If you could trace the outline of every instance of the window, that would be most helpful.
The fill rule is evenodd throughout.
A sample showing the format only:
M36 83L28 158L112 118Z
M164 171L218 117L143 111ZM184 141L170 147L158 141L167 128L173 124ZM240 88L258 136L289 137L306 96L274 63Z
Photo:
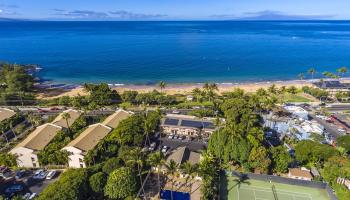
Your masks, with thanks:
M34 162L35 162L35 158L31 157L31 161Z
M80 167L83 168L84 168L83 164L80 164Z
M33 161L33 166L34 168L37 167L36 163L34 162Z
M80 158L79 157L79 162L82 163L83 163L83 160Z

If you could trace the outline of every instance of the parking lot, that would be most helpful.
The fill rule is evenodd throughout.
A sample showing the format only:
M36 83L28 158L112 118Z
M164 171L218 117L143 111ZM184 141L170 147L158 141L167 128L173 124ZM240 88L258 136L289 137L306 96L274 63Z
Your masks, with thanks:
M162 152L167 155L170 152L175 149L179 147L184 146L188 147L190 151L200 151L207 148L207 139L201 139L188 137L184 136L180 137L180 135L163 135L161 138L158 132L155 136L151 138L151 144L146 147L148 151L160 150Z
M13 171L3 168L2 167L1 178L0 190L0 194L7 197L11 197L17 195L19 195L26 198L23 199L31 199L40 194L48 185L57 180L61 172L57 170L23 170Z

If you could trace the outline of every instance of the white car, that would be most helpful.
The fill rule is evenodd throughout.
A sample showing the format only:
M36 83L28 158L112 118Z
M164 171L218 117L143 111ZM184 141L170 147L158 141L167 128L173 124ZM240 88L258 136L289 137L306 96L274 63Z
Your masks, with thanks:
M172 113L175 114L180 114L180 111L176 110L173 110Z
M162 153L166 153L168 148L167 146L163 146L162 150L161 151Z
M172 134L168 136L168 139L173 139L174 138L174 134L173 136Z
M30 200L35 198L36 196L37 198L37 194L36 193L32 193L28 199Z
M52 170L50 171L49 171L46 177L46 179L48 179L49 180L54 178L57 172L56 170Z
M45 179L47 174L44 170L40 169L41 170L37 170L34 175L33 178L36 179L42 180Z
M150 148L149 146L148 150L151 151L155 150L156 144L154 141L152 144L151 142Z

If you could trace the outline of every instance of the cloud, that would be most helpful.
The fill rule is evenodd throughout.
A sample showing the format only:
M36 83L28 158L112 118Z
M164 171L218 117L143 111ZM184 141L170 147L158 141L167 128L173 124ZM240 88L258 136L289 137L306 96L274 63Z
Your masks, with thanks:
M88 10L78 10L68 11L60 9L54 9L55 12L54 15L64 16L65 17L79 19L95 19L108 18L109 16L107 13L103 12L99 12Z
M67 10L61 9L52 9L53 11L58 12L65 12Z
M5 8L19 8L19 6L18 5L10 4L0 4L0 7Z
M310 14L306 15L302 14L293 14L285 13L280 11L264 10L265 11L251 12L246 12L239 16L235 15L215 15L211 16L211 17L223 19L229 19L250 20L303 20L322 19L329 19L335 17L332 15L328 15Z
M17 15L18 13L14 11L0 9L0 15Z
M265 20L272 19L278 19L282 20L291 19L301 19L299 20L306 19L322 19L334 17L335 16L329 15L310 14L306 15L302 14L290 14L278 11L265 10L265 11L254 12L250 12L244 13L245 17L245 18L262 19L267 19Z
M135 13L123 10L112 11L108 12L100 12L88 10L71 10L73 11L61 9L55 8L57 9L51 9L54 11L53 15L60 16L65 17L63 18L80 19L98 19L119 20L132 20L136 19L140 20L145 19L152 19L159 18L167 16L168 15L155 14L151 14Z
M16 11L12 10L20 7L16 5L3 4L0 4L0 15L16 15L18 14Z
M168 15L160 14L151 14L135 13L123 10L119 10L115 11L110 11L109 13L114 17L122 19L150 19L166 17Z

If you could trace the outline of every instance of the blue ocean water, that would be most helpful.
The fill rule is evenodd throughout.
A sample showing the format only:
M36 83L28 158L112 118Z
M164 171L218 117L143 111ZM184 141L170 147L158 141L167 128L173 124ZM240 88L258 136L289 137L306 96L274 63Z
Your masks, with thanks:
M39 75L59 83L73 83L96 82L135 84L151 84L162 80L173 83L179 83L188 82L192 83L209 81L226 82L275 80L296 79L297 74L305 71L311 67L315 67L320 73L325 70L332 71L341 66L350 66L350 21L210 21L162 22L53 22L19 21L17 22L0 22L0 60L19 63L28 63L39 64L43 68Z

